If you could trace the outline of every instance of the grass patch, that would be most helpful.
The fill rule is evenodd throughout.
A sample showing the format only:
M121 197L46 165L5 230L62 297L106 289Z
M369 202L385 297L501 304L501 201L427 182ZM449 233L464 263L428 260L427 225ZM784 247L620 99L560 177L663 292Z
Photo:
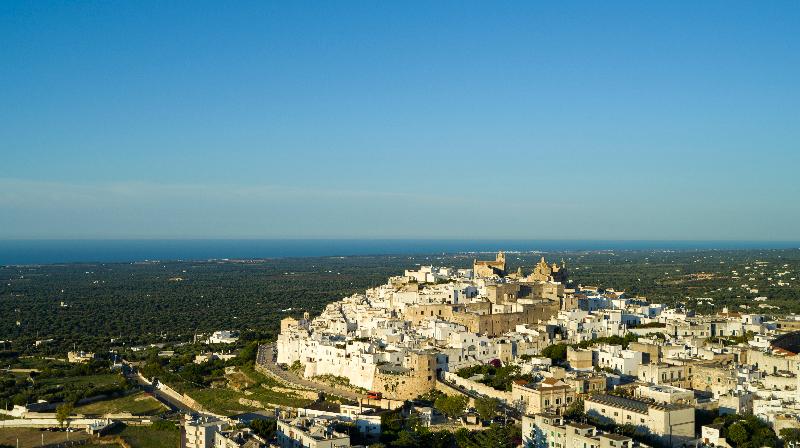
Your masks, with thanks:
M33 428L0 428L0 445L6 445L15 447L18 439L20 447L33 447L40 446L43 440L46 445L66 442L68 437L70 441L83 440L90 437L84 432L72 432L74 433L41 431Z
M315 380L323 383L335 388L344 388L350 390L356 391L360 393L365 393L368 391L366 389L356 386L351 383L348 378L344 377L327 374L328 375L319 375L314 377Z
M77 407L74 411L77 413L91 415L104 415L110 413L116 413L129 412L134 415L156 415L168 410L163 404L151 396L142 392L138 392L130 395L114 399L100 401Z
M102 387L114 385L119 383L121 376L117 374L100 374L96 375L77 376L67 377L61 377L45 378L38 381L40 385L71 385L85 387Z
M249 386L241 391L233 390L227 387L219 388L193 389L188 392L190 396L212 412L227 415L263 409L271 406L283 406L300 407L312 403L312 399L304 397L304 391L291 391L272 378L255 371L251 365L241 366L240 373L249 378ZM260 407L247 401L239 402L243 399L256 401L265 407Z
M163 425L159 426L136 426L118 425L118 427L113 429L106 438L120 437L134 448L178 448L180 443L180 431L177 426L168 428ZM107 448L110 445L102 445Z
M267 375L265 375L255 370L253 365L249 364L240 367L240 371L256 382L256 383L268 386L282 386L279 382L273 378Z
M132 446L138 448L158 448L171 447L178 448L180 441L180 432L178 428L170 429L155 429L148 427L140 427L126 426L119 435Z

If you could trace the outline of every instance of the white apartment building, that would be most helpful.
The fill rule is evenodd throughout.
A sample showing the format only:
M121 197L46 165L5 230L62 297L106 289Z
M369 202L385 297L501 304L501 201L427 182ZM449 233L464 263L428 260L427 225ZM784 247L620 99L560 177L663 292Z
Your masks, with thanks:
M522 435L523 441L522 446L526 448L631 448L636 445L631 438L613 433L602 433L592 425L576 422L568 422L561 417L553 414L540 414L531 416L525 415L522 420Z
M278 445L282 448L346 448L351 447L349 435L336 432L333 427L336 420L334 420L319 417L315 418L299 417L292 420L278 420L277 425L277 437Z
M209 337L207 342L210 344L229 344L234 343L238 341L238 337L234 336L232 332L227 330L220 331L216 331Z
M675 447L685 444L695 438L695 408L688 405L666 404L658 404L620 397L612 395L598 394L585 398L584 403L584 409L587 414L602 421L613 423L619 425L630 424L645 429L651 434L660 438L661 442L667 445Z
M642 363L642 353L635 351L624 349L619 345L603 345L593 349L596 365L601 368L608 368L625 375L638 376L638 370Z

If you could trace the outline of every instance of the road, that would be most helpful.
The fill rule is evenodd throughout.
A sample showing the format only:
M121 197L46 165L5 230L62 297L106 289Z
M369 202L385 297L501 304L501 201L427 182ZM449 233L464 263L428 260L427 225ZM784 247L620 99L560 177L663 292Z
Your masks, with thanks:
M347 389L336 388L325 384L303 378L288 370L281 369L275 362L275 347L271 344L259 346L256 364L267 369L280 378L292 384L305 388L325 393L327 395L335 395L350 400L358 402L364 396Z
M144 381L136 372L133 368L123 361L123 373L128 379L136 384L144 391L150 394L155 398L174 412L181 412L187 414L198 414L198 412L192 409L181 402L166 394Z

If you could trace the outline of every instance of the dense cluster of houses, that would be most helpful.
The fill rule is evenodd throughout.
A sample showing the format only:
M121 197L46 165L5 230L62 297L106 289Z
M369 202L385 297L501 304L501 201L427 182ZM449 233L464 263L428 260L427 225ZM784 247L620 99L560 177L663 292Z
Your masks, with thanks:
M468 393L497 398L506 408L520 411L524 446L542 448L549 447L620 448L647 443L664 446L727 445L713 426L696 431L697 409L737 414L751 413L769 424L779 433L782 428L800 428L800 389L798 382L799 320L733 312L725 309L715 315L696 315L682 308L669 307L616 291L584 286L566 287L567 268L541 260L530 272L507 272L504 253L492 261L475 261L472 270L425 266L388 279L387 283L329 304L317 317L283 318L277 344L277 362L309 378L334 375L355 389L381 395L382 400L408 401L443 385ZM362 422L358 427L371 434L380 434L380 420L356 410L328 413L298 412L293 419L281 419L278 427L280 446L350 446L344 436L332 430L336 421ZM489 363L518 366L522 378L513 381L509 390L497 390L481 382L481 378L462 378L454 373L462 368ZM625 425L648 437L637 440L606 429ZM561 344L566 349L563 360L543 356L544 349ZM566 417L577 405L584 421L571 421ZM323 444L305 443L313 438Z

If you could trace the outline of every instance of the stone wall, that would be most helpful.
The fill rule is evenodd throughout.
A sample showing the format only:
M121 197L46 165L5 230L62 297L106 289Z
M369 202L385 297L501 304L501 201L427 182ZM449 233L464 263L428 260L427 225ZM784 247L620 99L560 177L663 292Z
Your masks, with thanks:
M407 367L402 369L378 368L373 383L373 390L383 393L386 398L402 400L413 399L434 389L436 385L436 362L435 355L415 353L411 353L407 362Z
M466 390L473 391L482 395L500 400L506 403L511 403L511 392L497 390L491 387L481 383L460 377L456 374L449 372L444 372L444 379L449 382L457 386L463 386Z

